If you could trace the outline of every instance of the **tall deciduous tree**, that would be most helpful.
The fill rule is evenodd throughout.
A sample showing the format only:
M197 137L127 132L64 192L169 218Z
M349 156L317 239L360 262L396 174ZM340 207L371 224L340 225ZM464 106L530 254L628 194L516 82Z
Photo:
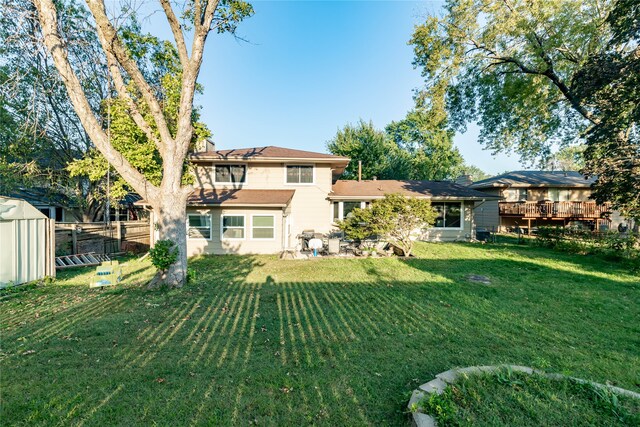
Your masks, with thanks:
M68 98L62 81L43 43L35 8L31 0L5 0L0 11L0 57L2 61L0 68L0 108L2 115L0 122L0 162L5 166L0 168L0 192L9 193L20 187L40 186L61 202L68 202L65 207L72 211L77 220L93 221L97 219L102 205L100 198L100 183L92 183L85 179L70 177L65 168L68 163L81 157L93 145L79 121ZM71 1L58 3L60 32L72 35L67 42L70 60L74 63L81 83L88 93L88 102L96 111L106 95L106 70L95 32L90 24L88 12Z
M442 180L454 178L461 170L463 159L459 151L453 144L453 132L445 127L442 122L434 120L434 116L429 112L415 110L408 113L405 118L399 121L395 121L386 126L386 132L389 137L399 149L400 167L395 168L401 173L403 173L402 179L431 180Z
M169 115L163 106L162 93L155 90L118 30L115 21L109 17L103 0L86 0L87 5L96 23L96 32L108 66L109 76L135 124L155 146L162 162L162 181L155 185L112 144L101 122L89 104L87 94L69 57L65 34L60 32L56 5L53 0L33 0L37 10L44 41L62 78L72 104L85 130L98 150L124 180L154 208L160 239L173 241L178 249L178 260L157 278L170 286L180 286L185 283L187 266L186 251L186 201L193 188L183 183L185 159L194 135L193 119L193 102L207 37L211 31L235 31L237 23L254 12L250 4L237 0L196 0L185 3L185 12L179 17L169 0L159 0L172 32L180 64L178 99L174 114Z
M592 138L584 155L597 165L610 158L627 160L613 175L606 178L595 168L586 167L585 172L599 175L595 187L596 198L602 201L607 193L599 190L602 184L620 179L628 184L638 181L634 179L626 180L627 172L638 171L637 143L630 143L628 136L636 124L618 106L612 111L607 106L607 101L638 105L636 92L626 83L627 91L618 91L617 87L626 77L628 84L633 77L620 72L632 73L640 54L637 34L639 6L632 0L560 0L538 1L514 0L447 0L444 16L429 16L424 24L417 26L411 41L415 52L415 65L422 69L426 84L417 97L417 106L448 114L452 125L462 131L469 122L478 121L481 126L480 141L494 151L517 150L525 160L549 155L553 146L576 143L588 135L597 135L610 114L626 117L623 130L619 128L623 121L618 122L620 144L603 146L605 139ZM640 189L640 184L612 199L616 206L637 217L640 213L628 208L625 199L637 200ZM597 90L584 93L586 80L579 77L589 69L598 71ZM620 191L623 186L608 186L610 190Z
M328 149L332 154L350 157L352 160L343 173L343 179L358 179L358 161L362 162L362 179L371 179L375 177L382 179L388 179L392 178L390 171L393 160L397 154L397 147L388 139L383 131L376 129L372 122L366 122L361 120L355 125L347 124L344 128L339 130L334 138L328 142Z

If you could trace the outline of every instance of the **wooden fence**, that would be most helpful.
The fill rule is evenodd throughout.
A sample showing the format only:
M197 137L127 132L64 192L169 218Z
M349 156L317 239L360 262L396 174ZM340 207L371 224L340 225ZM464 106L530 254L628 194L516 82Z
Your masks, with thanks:
M149 221L116 221L109 224L101 223L56 223L55 236L55 255L60 256L81 253L93 252L103 254L110 254L124 252L146 252L149 248Z

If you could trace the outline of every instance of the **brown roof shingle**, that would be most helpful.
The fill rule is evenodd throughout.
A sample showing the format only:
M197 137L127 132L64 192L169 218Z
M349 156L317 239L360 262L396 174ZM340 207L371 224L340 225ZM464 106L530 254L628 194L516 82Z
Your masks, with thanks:
M205 151L191 154L189 157L196 160L201 159L205 160L210 159L266 159L271 158L294 159L330 159L348 161L347 158L330 154L313 152L273 146L245 148L227 150Z
M287 205L293 197L295 190L262 190L240 189L221 190L209 189L199 189L190 195L187 201L187 206L209 206L213 205L230 206L277 206L282 207Z
M411 197L425 197L433 199L458 199L479 200L493 198L499 198L447 181L396 180L365 180L361 181L343 180L338 180L333 186L333 191L330 198L351 197L372 197L370 198L382 197L386 194L393 193L399 193Z

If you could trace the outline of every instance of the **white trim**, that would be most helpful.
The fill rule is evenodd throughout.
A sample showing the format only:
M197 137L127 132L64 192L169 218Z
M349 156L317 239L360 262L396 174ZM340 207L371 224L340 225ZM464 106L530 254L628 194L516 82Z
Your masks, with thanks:
M187 213L187 221L186 226L187 236L187 240L200 240L211 241L212 239L213 232L212 230L213 226L211 214L207 213L206 214L196 213ZM189 228L202 229L205 227L191 227L189 224L189 217L192 216L209 217L209 238L199 237L189 237Z
M243 241L247 239L247 235L246 230L247 226L246 221L246 214L226 214L224 213L220 215L220 241ZM224 216L229 217L243 217L243 238L225 238L223 234L224 234ZM235 226L230 228L236 229L241 227Z
M304 164L300 163L284 163L284 185L291 186L312 186L316 185L316 165L307 163ZM313 181L310 183L291 183L287 181L288 174L287 173L287 168L290 166L301 166L312 167L312 171Z
M437 227L435 224L428 229L439 230L458 230L456 231L464 230L465 216L465 205L464 201L454 202L456 201L438 201L431 204L433 208L434 204L458 203L460 204L460 227ZM443 211L443 215L446 215L446 212ZM447 217L443 216L443 220Z
M263 241L276 241L276 231L275 214L251 214L250 240ZM258 226L258 228L265 229L273 229L273 238L258 238L254 237L253 233L254 227L254 219L256 216L261 217L271 217L273 220L273 226L271 227Z
M249 168L247 164L242 162L226 163L217 163L212 163L213 169L212 173L213 177L212 182L215 184L221 184L221 186L231 186L244 185L248 183ZM230 166L228 167L237 166L243 166L245 169L244 178L244 182L236 182L228 181L230 182L221 181L217 181L216 176L216 165L225 166Z

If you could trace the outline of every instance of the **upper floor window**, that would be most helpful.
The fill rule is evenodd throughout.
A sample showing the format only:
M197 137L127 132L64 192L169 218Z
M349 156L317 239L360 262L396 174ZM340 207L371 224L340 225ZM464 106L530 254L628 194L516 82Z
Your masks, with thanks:
M432 205L438 213L434 227L443 228L462 228L462 206L461 202L434 202Z
M555 188L549 188L547 192L547 199L553 201L569 201L571 198L571 192L569 189Z
M293 184L312 184L314 181L314 166L310 165L286 165L286 183Z
M220 183L246 183L246 165L215 165L215 182Z
M503 195L506 201L512 201L510 202L521 201L528 201L528 193L526 188L511 188L504 190Z

